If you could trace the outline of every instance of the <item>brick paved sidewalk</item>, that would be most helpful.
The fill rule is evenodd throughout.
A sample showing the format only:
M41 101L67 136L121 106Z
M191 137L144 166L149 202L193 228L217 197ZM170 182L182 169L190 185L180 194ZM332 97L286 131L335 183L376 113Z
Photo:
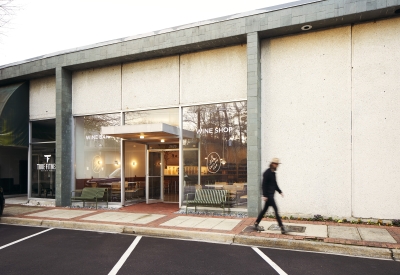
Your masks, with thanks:
M66 221L80 223L104 224L111 225L133 226L147 228L153 228L180 230L195 232L205 232L260 237L275 239L298 240L312 241L322 243L342 244L358 246L381 248L400 249L400 227L351 224L340 224L332 222L300 221L289 220L284 223L290 230L295 229L300 232L290 232L283 236L277 227L274 219L265 218L261 223L267 231L260 232L254 231L252 226L256 218L241 218L214 216L176 214L179 209L176 204L157 204L147 205L143 202L135 205L113 210L98 210L78 208L42 207L15 205L6 205L3 215L5 219L11 217L20 219L56 221Z

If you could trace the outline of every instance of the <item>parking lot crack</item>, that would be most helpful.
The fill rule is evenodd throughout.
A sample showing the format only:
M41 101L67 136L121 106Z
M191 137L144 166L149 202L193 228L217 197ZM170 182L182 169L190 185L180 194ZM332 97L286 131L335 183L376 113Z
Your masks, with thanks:
M391 257L393 261L396 261L396 258L394 257L393 250L391 249L389 249Z

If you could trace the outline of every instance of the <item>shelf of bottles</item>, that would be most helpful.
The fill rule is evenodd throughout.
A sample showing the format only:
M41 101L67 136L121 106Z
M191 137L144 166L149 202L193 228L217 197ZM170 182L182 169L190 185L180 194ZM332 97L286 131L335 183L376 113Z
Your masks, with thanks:
M179 166L167 166L164 170L164 175L179 175ZM185 165L184 170L185 175L197 175L199 171L199 167L197 166L186 166ZM201 168L200 166L201 174L207 174L207 168L206 166L202 166Z

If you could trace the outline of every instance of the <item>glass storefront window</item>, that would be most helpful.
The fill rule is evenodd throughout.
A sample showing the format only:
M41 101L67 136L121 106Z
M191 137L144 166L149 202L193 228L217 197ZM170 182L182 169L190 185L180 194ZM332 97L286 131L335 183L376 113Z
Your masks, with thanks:
M120 138L101 135L101 126L116 126L120 125L121 118L120 114L104 114L98 115L79 117L75 118L76 150L76 180L75 189L81 189L84 187L104 187L109 188L109 201L121 201L121 194L120 190L121 172Z
M56 178L55 174L56 168L55 161L56 163L56 145L55 141L56 137L55 123L55 119L48 119L50 120L31 121L31 145L30 143L31 150L31 190L30 197L37 198L48 198L55 199L55 194L56 186L55 182Z
M56 163L55 147L56 143L42 143L38 144L32 144L32 164L31 193L31 197L38 198L50 198L54 199L55 197L56 186L55 181L56 177L55 173L56 169L55 161Z
M145 111L141 111L129 112L125 113L125 124L128 125L149 124L162 123L178 127L179 125L179 108L171 108L169 109L162 109Z
M134 200L139 201L145 200L145 192L146 188L145 184L146 154L146 145L130 141L125 141L124 144L125 168L125 181L127 182L127 186L125 192L125 199L129 201L130 200Z
M148 188L149 192L148 197L149 200L160 200L171 202L179 202L179 144L178 136L174 137L166 136L167 142L161 143L164 136L161 132L159 138L155 133L152 139L144 139L143 143L147 143L148 149L154 151L149 153L148 158ZM134 194L130 196L128 188L126 199L140 199L145 197L145 182L146 178L145 167L145 158L146 150L144 145L136 144L132 142L125 141L125 161L126 159L125 172L126 180L129 186L132 181L134 188ZM173 126L179 127L179 108L170 108L166 109L162 109L143 111L125 112L125 125L154 124L162 123ZM164 167L160 167L161 162L164 162ZM160 169L164 170L161 177ZM152 135L148 135L147 138Z
M183 129L194 132L197 138L191 139L187 139L183 141L184 149L184 168L185 174L184 185L184 193L192 193L197 188L205 188L224 189L228 191L230 203L232 207L247 207L247 101L195 106L183 108ZM200 158L197 154L197 150L189 149L199 147Z
M47 120L33 121L31 122L32 126L32 141L33 143L40 142L44 142L55 141L56 130L55 129L55 119L49 119L51 120Z

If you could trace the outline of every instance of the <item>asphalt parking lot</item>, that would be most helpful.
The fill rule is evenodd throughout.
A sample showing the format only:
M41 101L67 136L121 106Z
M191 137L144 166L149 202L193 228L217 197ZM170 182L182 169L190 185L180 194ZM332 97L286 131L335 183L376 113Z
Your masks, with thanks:
M0 274L7 274L180 274L400 274L400 262L325 254L233 245L137 236L131 235L36 227L19 226L0 224Z

